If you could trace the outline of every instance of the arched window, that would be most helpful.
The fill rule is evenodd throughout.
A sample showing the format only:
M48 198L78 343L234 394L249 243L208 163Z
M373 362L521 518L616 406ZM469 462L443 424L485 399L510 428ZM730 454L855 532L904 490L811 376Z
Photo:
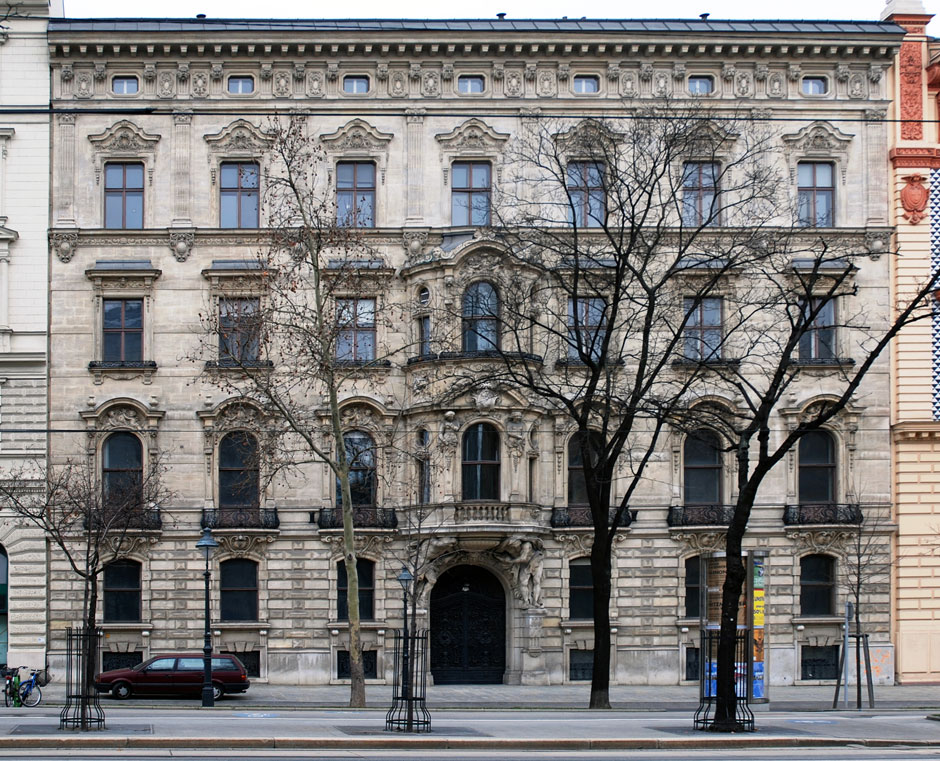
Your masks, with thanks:
M103 621L108 622L141 622L141 563L128 559L114 560L104 567L103 580L103 600L104 606Z
M222 621L258 621L258 571L256 562L245 559L232 559L220 563L220 612Z
M470 285L465 292L463 302L463 352L482 352L499 348L499 299L495 288L487 282L481 281Z
M720 440L716 433L708 429L700 429L688 434L684 444L684 470L683 474L684 486L684 505L718 505L722 503L722 457Z
M593 619L593 584L589 558L579 558L569 561L569 618L573 620Z
M371 435L361 431L352 431L344 434L345 451L349 469L349 478L352 504L352 508L374 507L376 502L376 466L375 445ZM337 495L336 502L337 506L342 506L342 491L340 482L337 477L336 487Z
M374 616L374 561L362 558L357 558L357 570L359 586L359 611L361 620L372 620ZM343 621L348 620L348 577L345 564L342 560L337 563L337 612L338 620Z
M595 465L598 459L598 454L603 450L603 442L600 434L593 432L586 434L582 432L577 432L570 439L568 445L568 505L578 507L589 506L586 477L583 466L582 441L588 435L590 451Z
M219 509L231 509L257 508L259 504L259 451L256 437L245 431L237 431L226 434L221 440L219 447Z
M819 504L830 504L836 502L836 473L835 450L833 437L825 431L813 431L803 436L799 443L799 478L798 497L800 505Z
M813 554L801 558L800 565L800 610L802 616L825 616L834 614L835 600L835 559L831 556L819 554Z
M142 501L143 457L142 445L138 437L130 432L118 432L112 434L105 440L102 451L102 481L104 506L111 509L130 510L140 507Z
M477 423L468 428L463 437L462 468L463 500L498 500L500 488L500 470L499 431L493 426L486 423Z

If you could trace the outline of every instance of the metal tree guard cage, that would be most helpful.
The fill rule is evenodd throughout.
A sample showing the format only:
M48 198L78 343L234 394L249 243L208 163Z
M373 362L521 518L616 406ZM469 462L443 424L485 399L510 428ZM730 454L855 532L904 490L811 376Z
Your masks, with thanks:
M93 673L96 669L98 652L100 648L102 633L100 629L68 628L66 632L67 636L66 681L66 702L60 713L60 729L78 729L84 731L96 729L105 729L105 714L99 703L98 693L93 684L86 683L85 677L89 670Z
M425 628L405 637L400 629L394 632L394 675L393 704L386 716L386 730L405 732L431 732L431 717L426 707L428 632Z
M700 730L707 730L714 720L713 711L717 697L717 657L719 637L720 632L714 628L702 632L700 668L700 704L694 715L694 728ZM749 648L751 633L749 629L738 629L735 640L735 719L744 731L755 731L754 716L749 707L749 684L752 677L751 653Z

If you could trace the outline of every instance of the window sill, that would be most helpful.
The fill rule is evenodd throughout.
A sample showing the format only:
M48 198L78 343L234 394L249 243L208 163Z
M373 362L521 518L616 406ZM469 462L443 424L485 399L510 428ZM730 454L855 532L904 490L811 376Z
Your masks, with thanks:
M458 352L448 351L408 358L407 363L409 365L438 361L445 362L483 360L496 360L509 361L514 360L534 362L541 364L544 359L539 355L525 353L493 350L484 351L462 351Z
M350 360L334 359L332 364L336 368L344 369L351 368L365 370L372 370L383 371L391 368L392 364L390 360Z
M795 616L790 619L793 626L804 625L842 625L844 622L844 617L840 615L831 615L803 616Z
M109 621L111 622L99 622L98 626L103 630L108 631L128 630L149 631L154 628L151 622L138 621L138 622L131 621L125 622Z
M790 365L806 370L817 370L822 371L841 368L849 368L855 366L855 360L851 358L843 358L825 358L795 359L791 361Z
M273 369L274 365L271 360L250 360L246 361L222 360L211 360L206 362L205 366L207 370L211 370L229 372L237 371L246 372L268 371Z
M735 358L722 358L706 360L688 359L690 358L675 358L671 364L675 369L720 368L737 368L740 364L740 360Z
M379 631L386 630L391 630L394 628L387 625L384 621L372 620L362 620L359 627L364 630L375 630ZM346 631L349 627L348 620L337 621L336 620L327 621L326 628L332 630Z
M95 385L102 385L105 376L118 380L129 380L139 378L143 379L144 384L148 385L152 382L152 378L157 369L157 364L153 361L90 361L87 369L93 374Z
M270 624L266 621L213 621L210 628L224 630L250 629L257 630L265 630L270 629Z

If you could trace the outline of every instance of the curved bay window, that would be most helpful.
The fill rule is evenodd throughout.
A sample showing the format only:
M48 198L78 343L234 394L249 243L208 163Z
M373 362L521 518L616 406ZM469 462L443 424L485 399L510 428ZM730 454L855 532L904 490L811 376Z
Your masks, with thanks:
M499 431L493 426L486 423L477 423L468 428L463 437L462 462L462 492L463 500L498 500L500 488L500 468Z
M108 436L102 448L102 475L103 507L111 511L124 510L131 511L140 509L142 501L143 453L141 442L137 436L129 432L117 432ZM104 519L110 524L115 522L110 516Z
M463 320L463 352L481 352L499 349L499 299L496 290L490 283L482 281L471 284L464 293L462 314Z
M132 560L124 559L113 561L104 567L103 578L103 621L108 622L141 622L141 563Z
M721 445L718 435L709 429L700 429L693 432L686 438L683 451L684 459L684 504L688 506L703 505L720 505L722 501L722 460Z
M255 561L244 559L232 559L221 562L219 567L220 581L220 617L222 621L258 621L258 569Z
M835 449L833 437L825 431L813 431L800 438L798 453L799 468L798 498L800 505L826 505L836 502L836 472Z
M593 432L587 434L583 432L577 432L570 439L568 445L568 507L588 508L589 503L583 456L583 442L587 437L589 450L592 458L592 465L596 465L599 453L603 450L603 442L600 434Z
M802 616L828 616L834 614L835 606L835 588L836 578L835 559L831 556L820 554L812 554L800 559L800 611Z
M218 507L224 512L254 510L258 508L260 491L259 468L259 449L256 437L245 431L236 431L226 434L221 440L219 446L219 465L218 469L219 485Z
M371 435L361 431L352 431L344 434L344 443L349 472L350 495L353 508L371 508L376 506L376 466L375 445ZM336 503L338 507L342 505L342 491L340 481L337 477L336 488Z
M374 616L374 561L358 557L356 565L359 585L359 612L361 620L372 620ZM348 621L348 576L345 562L341 560L337 563L337 616L340 621Z

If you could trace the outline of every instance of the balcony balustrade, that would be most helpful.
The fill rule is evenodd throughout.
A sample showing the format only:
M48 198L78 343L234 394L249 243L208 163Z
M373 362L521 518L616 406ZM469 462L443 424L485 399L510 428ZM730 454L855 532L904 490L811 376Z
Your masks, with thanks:
M398 518L395 510L390 508L366 507L358 507L353 509L353 523L355 528L395 529L398 525ZM342 508L323 508L318 513L316 523L320 529L340 529L343 525Z
M783 521L786 526L817 525L859 525L865 520L859 504L819 503L814 504L786 505L784 509Z
M104 515L95 514L91 516L86 516L83 521L83 529L87 531L91 527L98 529L105 528L109 531L119 532L126 531L160 531L162 527L162 518L159 508L142 508L129 510L125 513Z
M594 526L590 508L584 505L576 505L577 506L556 507L552 509L551 524L552 528L581 528ZM628 527L637 519L637 510L626 510L621 520L620 527ZM612 525L617 512L617 508L609 508L608 525Z
M219 529L261 529L274 530L279 528L279 519L277 508L263 508L247 506L243 507L232 507L204 510L201 523L202 528Z
M706 505L670 506L667 518L667 525L672 528L677 527L710 526L728 526L733 518L734 507L730 505L723 505L710 504Z

